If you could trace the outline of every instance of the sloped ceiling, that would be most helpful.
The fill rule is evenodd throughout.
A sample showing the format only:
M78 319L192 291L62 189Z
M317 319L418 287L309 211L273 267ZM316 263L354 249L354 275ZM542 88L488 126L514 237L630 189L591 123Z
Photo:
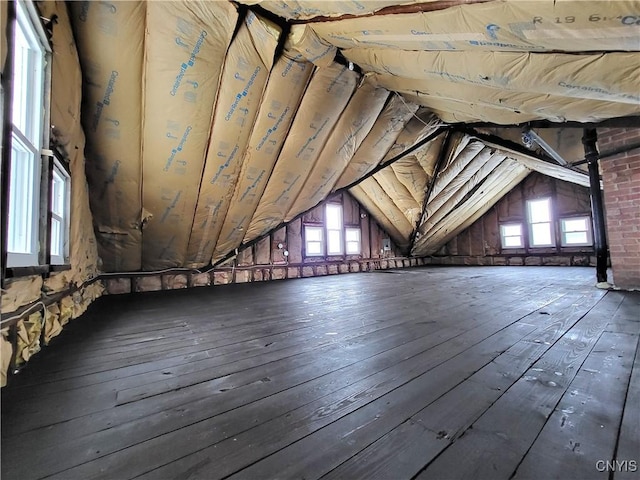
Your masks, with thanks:
M638 3L555 0L519 1L266 1L242 0L241 4L220 1L186 2L69 2L83 70L83 121L87 138L87 169L95 227L106 272L208 266L308 210L339 189L348 188L402 249L415 255L430 255L494 204L532 170L587 185L585 173L561 167L456 127L461 123L487 122L496 126L490 133L497 137L509 131L497 128L536 120L590 122L639 114L638 82L640 39Z

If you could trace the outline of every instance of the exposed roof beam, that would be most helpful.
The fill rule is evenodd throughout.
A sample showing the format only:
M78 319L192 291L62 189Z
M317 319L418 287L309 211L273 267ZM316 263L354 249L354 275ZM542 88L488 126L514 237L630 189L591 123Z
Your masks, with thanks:
M470 226L526 177L531 171L527 168L518 164L514 161L506 160L499 168L494 171L466 201L440 222L430 231L421 236L412 249L411 255L416 256L430 255L436 252L453 237Z
M366 175L346 186L336 190L334 193L341 193L342 191L346 191L357 185L364 180L372 176L376 173L392 164L398 160L413 152L432 140L439 135L449 130L449 127L438 127L435 131L408 149L385 162L382 163L370 171Z
M556 128L560 127L571 128L585 128L589 127L598 128L611 128L640 127L640 115L635 116L629 116L612 118L598 122L585 122L585 123L573 121L557 122L553 122L549 120L536 120L519 124L510 126L521 128L527 127L534 128ZM475 122L471 123L461 123L451 124L452 127L481 128L503 128L507 127L506 125L496 124L488 122Z
M460 5L478 3L484 3L492 0L440 0L436 1L423 3L417 3L409 5L401 5L385 7L375 12L369 13L362 15L347 14L335 17L320 16L304 20L290 20L291 24L300 23L325 22L330 22L348 19L363 18L380 15L399 14L407 14L443 10L452 7Z

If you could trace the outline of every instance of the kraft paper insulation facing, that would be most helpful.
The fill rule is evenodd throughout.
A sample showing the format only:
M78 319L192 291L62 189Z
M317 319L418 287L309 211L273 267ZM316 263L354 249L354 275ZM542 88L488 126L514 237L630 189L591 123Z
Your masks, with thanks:
M413 152L413 153L418 163L430 179L433 175L440 151L444 143L445 134L439 135L419 149Z
M187 254L187 267L200 267L210 263L237 181L243 159L273 61L281 31L278 27L248 11L226 55L219 88L207 152Z
M326 198L332 189L347 165L369 133L384 106L389 94L388 90L377 87L366 79L363 84L355 92L341 116L309 175L303 187L284 220L289 221L297 215L311 208Z
M443 99L437 96L438 88L444 88L450 83L451 98L444 98L444 102L451 102L458 98L476 98L481 104L488 88L495 89L495 93L481 106L494 109L499 121L501 93L507 103L516 101L511 98L520 93L528 111L538 109L543 114L547 101L553 101L556 108L563 105L568 119L579 121L583 118L590 119L594 116L591 111L605 108L601 102L609 102L613 104L605 111L613 111L620 115L629 115L640 111L640 94L637 87L637 73L640 61L636 53L610 53L595 55L549 54L506 52L467 52L461 51L423 52L371 49L350 49L343 52L347 58L365 70L380 74L381 84L387 87L396 80L401 84L407 79L418 80L425 90L422 94L437 101ZM433 92L428 85L432 80L435 86ZM581 102L576 105L576 100L591 100L595 102ZM512 108L506 107L506 116L511 113ZM465 92L462 97L453 92ZM404 78L395 79L390 76Z
M443 121L450 117L446 109L456 112L466 112L473 111L473 116L479 120L492 121L497 115L499 122L505 124L515 118L522 121L543 118L557 122L568 120L580 120L594 122L609 118L626 115L633 111L634 106L627 103L619 103L601 100L578 98L568 101L567 96L524 92L510 92L498 87L473 86L473 88L461 87L458 83L442 79L417 80L374 74L375 81L381 86L403 94L412 100L431 107L439 112L445 110L441 115Z
M16 364L21 364L28 361L32 355L40 351L40 336L42 329L42 314L39 312L29 315L27 319L19 321L16 326L17 338L17 343Z
M589 178L587 173L583 171L571 169L535 158L530 156L499 147L487 142L487 146L495 148L529 169L557 179L572 183L586 187L590 186Z
M444 122L450 123L488 121L495 124L509 125L516 124L542 118L527 114L512 111L502 108L494 108L483 105L478 105L467 101L443 99L418 92L411 93L403 93L404 98L412 102L428 108Z
M477 140L472 142L468 142L460 152L454 151L447 163L441 170L438 176L431 193L431 198L435 198L440 192L462 172L464 168L485 150L485 145Z
M9 333L9 328L5 328L0 331L0 387L6 386L7 382L7 376L10 365L13 352L13 346L8 339Z
M425 195L425 190L429 181L429 177L418 162L416 155L409 155L398 160L391 165L391 168L400 182L407 190L411 194L413 198L421 207L423 203Z
M414 229L415 224L411 224L402 211L396 205L391 198L380 185L374 176L362 181L359 185L369 198L383 214L396 228L401 234L405 244L407 243Z
M397 138L393 146L389 149L380 163L386 162L402 154L435 131L441 123L437 117L431 112L423 108L417 111L407 123L404 129Z
M408 121L418 109L418 105L405 102L397 95L391 95L390 99L376 120L369 133L347 165L335 186L335 190L345 187L361 178L378 165L395 142Z
M211 120L223 63L238 17L233 4L224 2L148 2L145 47L144 81L145 101L143 113L143 223L143 270L153 270L184 265L198 194L196 186L200 183L211 126Z
M337 51L336 47L321 40L312 29L305 25L292 25L291 28L289 38L291 49L301 55L303 58L319 67L327 67L331 65L335 58Z
M232 251L240 246L261 198L301 100L306 87L313 71L313 65L303 60L300 55L294 55L289 51L285 50L273 67L260 105L260 109L243 158L241 171L215 248L212 261L216 262Z
M482 189L477 189L466 201L453 211L426 234L416 236L416 240L410 253L415 256L431 255L436 252L439 248L456 235L468 227L485 213L497 202L517 185L529 174L530 170L507 158L482 184Z
M309 24L321 39L342 49L361 48L416 50L568 51L639 50L638 39L640 35L637 2L632 0L602 1L568 0L519 0L515 1L497 1L458 6L431 12L372 16L367 17Z
M329 67L317 69L314 74L306 91L293 123L261 200L248 229L244 242L249 241L266 233L282 222L302 188L302 186L356 87L359 75L345 66L334 64Z
M92 186L90 193L91 208L104 271L134 271L141 269L142 255L142 240L141 223L142 207L141 190L142 104L143 94L141 90L144 40L147 4L142 2L119 2L115 4L96 2L69 2L82 66L84 81L82 114L87 140L87 177Z
M415 225L419 218L421 213L422 205L417 202L411 194L397 178L394 171L389 166L373 175L373 177L398 209L402 212L411 225Z
M40 14L46 18L57 17L51 40L53 53L51 69L52 75L50 121L53 126L52 135L68 156L71 180L70 209L73 219L70 223L69 242L69 262L72 268L64 274L70 284L81 284L88 278L95 276L100 269L95 235L92 223L92 215L89 205L89 196L85 173L85 139L81 122L82 76L70 21L65 2L39 2Z
M420 227L420 232L425 232L432 228L435 224L450 212L477 186L493 171L501 165L506 157L498 153L492 153L490 149L485 149L471 162L461 172L456 178L440 191L438 195L428 202L425 215L426 220Z
M435 2L437 0L420 0L416 1L398 0L289 0L285 1L279 0L238 0L242 3L248 5L259 5L269 11L287 19L308 19L321 16L332 17L341 16L346 14L357 15L361 15L371 13L386 7L400 5Z
M348 190L349 192L370 214L377 223L381 225L383 229L387 232L393 241L401 248L407 248L409 245L409 239L404 236L390 221L371 199L369 197L360 185L357 185Z

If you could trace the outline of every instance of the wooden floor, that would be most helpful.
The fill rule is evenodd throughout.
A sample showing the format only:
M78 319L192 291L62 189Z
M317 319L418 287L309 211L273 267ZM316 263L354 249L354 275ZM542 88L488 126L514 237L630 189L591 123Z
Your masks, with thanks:
M100 298L83 318L75 321L2 390L2 480L111 478L178 479L250 478L410 479L638 479L640 443L640 293L607 292L594 288L595 271L587 268L549 267L461 267L453 268L422 268Z

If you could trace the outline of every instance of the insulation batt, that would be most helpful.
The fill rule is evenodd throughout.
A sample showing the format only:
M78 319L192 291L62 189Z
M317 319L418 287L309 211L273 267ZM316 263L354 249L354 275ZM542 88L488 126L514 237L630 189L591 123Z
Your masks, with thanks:
M266 186L303 95L305 89L313 71L313 65L289 50L285 50L273 67L261 102L259 111L242 162L242 166L224 223L214 250L212 261L216 262L240 246Z
M334 64L329 67L317 69L312 78L305 94L259 205L254 215L244 240L246 242L270 231L283 221L301 190L305 181L341 114L355 90L359 75L345 66Z
M363 84L357 89L340 118L316 162L293 205L284 220L289 221L299 214L311 208L323 200L330 192L347 165L370 131L390 94L386 89L380 88L366 80Z
M194 186L200 184L211 127L211 120L223 64L238 17L234 6L228 2L183 2L147 2L144 78L145 93L142 166L144 182L142 192L143 206L146 224L143 228L143 270L154 270L184 265L199 191Z
M89 191L91 206L99 250L105 271L132 271L141 269L142 251L141 214L142 210L141 192L142 102L143 95L141 91L146 13L146 2L120 2L107 6L99 2L69 2L77 42L80 46L79 54L84 78L82 119L87 140L87 178L94 187Z
M369 133L347 165L335 185L335 189L343 188L361 178L378 165L395 142L409 120L418 109L418 105L404 101L397 95L392 95L371 129Z
M252 13L248 12L227 52L217 98L207 153L187 254L187 266L198 267L209 265L231 202L248 142L272 65L281 30L275 25Z
M462 5L430 12L373 16L329 22L320 22L308 24L322 39L342 49L355 48L368 48L397 50L520 51L561 51L578 52L612 50L625 51L637 51L639 47L640 27L637 23L638 8L635 0L598 1L586 0L508 0Z

